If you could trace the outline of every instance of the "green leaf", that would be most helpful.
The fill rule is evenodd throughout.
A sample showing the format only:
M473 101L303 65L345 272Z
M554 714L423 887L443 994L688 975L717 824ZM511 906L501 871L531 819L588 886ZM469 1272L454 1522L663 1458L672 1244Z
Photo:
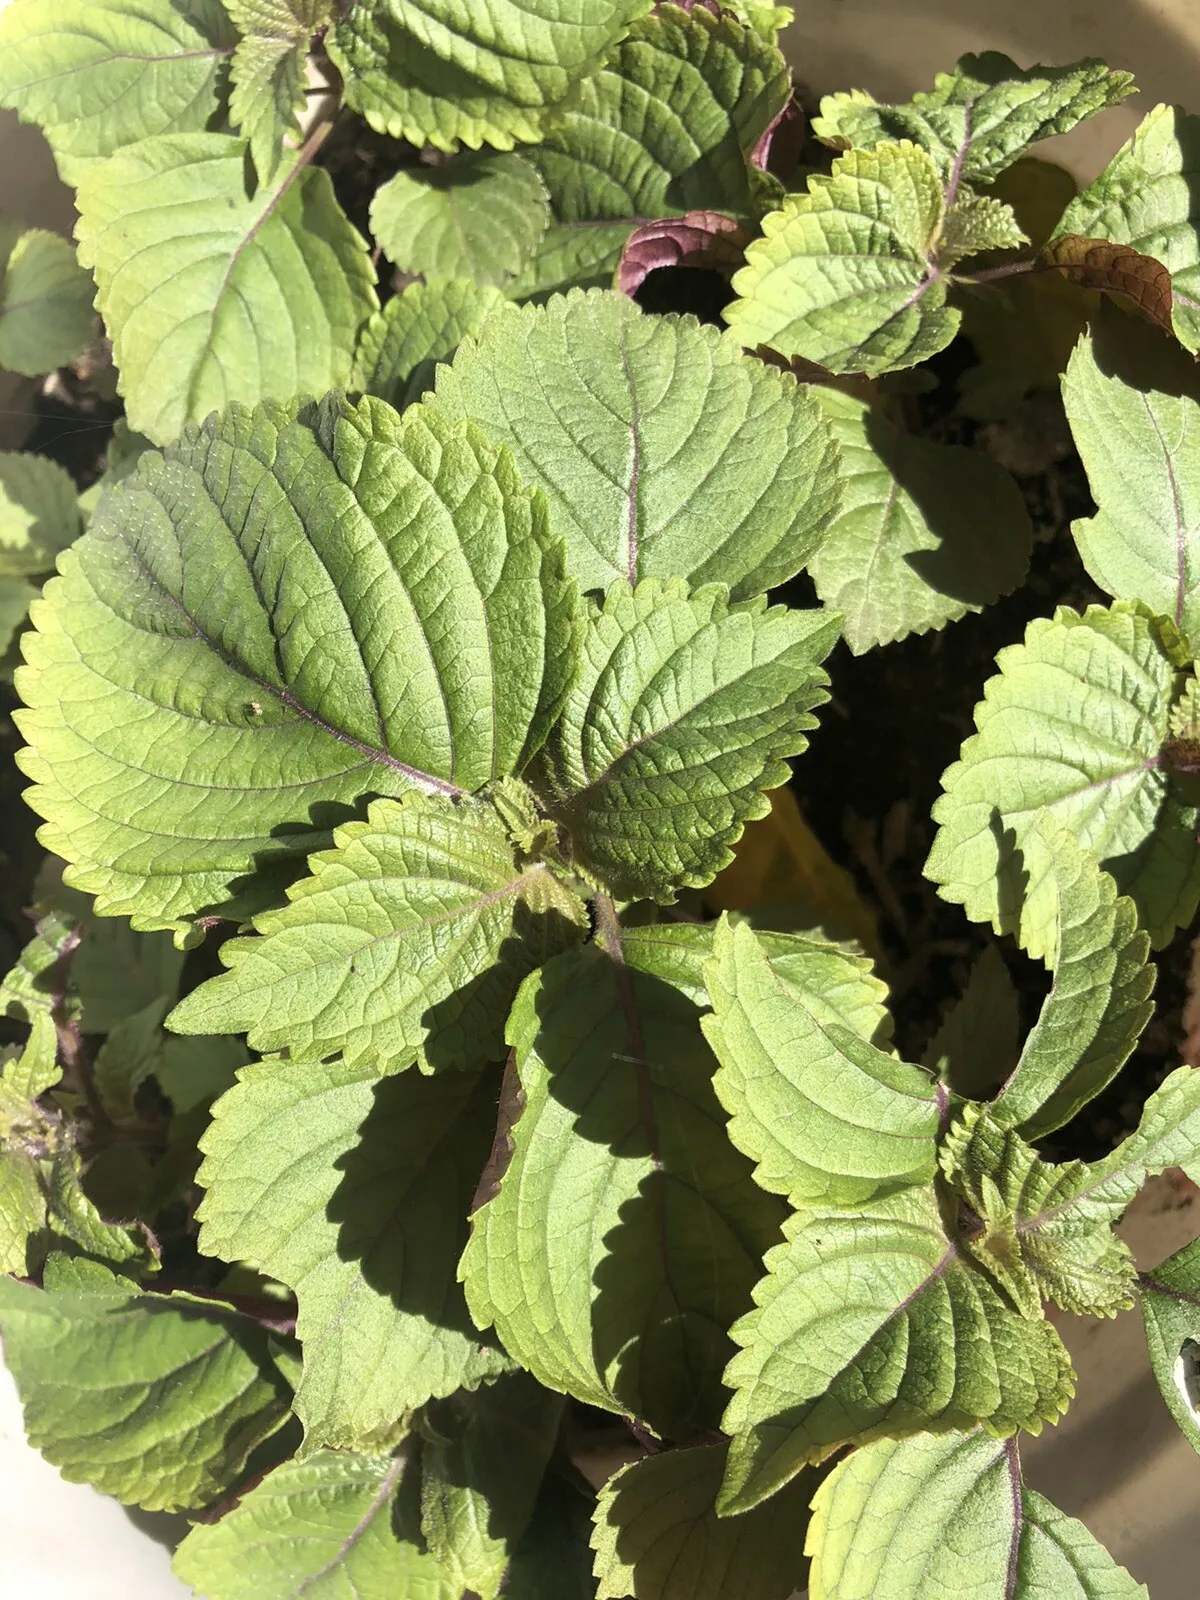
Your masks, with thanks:
M1137 1130L1100 1162L1051 1165L1039 1161L1030 1147L979 1107L965 1107L941 1151L944 1171L986 1229L965 1235L965 1245L1027 1313L1034 1316L1044 1297L1081 1314L1109 1316L1133 1304L1134 1269L1131 1254L1110 1229L1150 1175L1200 1159L1200 1079L1186 1066L1171 1074L1147 1102Z
M1090 1169L1080 1162L1048 1165L1017 1134L1003 1128L983 1107L965 1106L949 1130L941 1152L944 1174L966 1206L960 1209L960 1239L963 1249L995 1282L1024 1315L1036 1319L1046 1298L1079 1315L1110 1316L1131 1306L1134 1272L1131 1254L1110 1228L1120 1210L1071 1210L1070 1196L1090 1183Z
M1037 836L1048 859L1058 917L1053 986L1015 1067L990 1109L1000 1126L1021 1129L1026 1139L1038 1139L1067 1123L1112 1081L1129 1056L1153 1011L1154 968L1148 963L1149 939L1139 928L1134 901L1118 896L1112 879L1047 812L1034 820L1030 837Z
M24 121L39 124L49 141L65 182L77 185L90 165L124 146L158 134L200 132L217 110L222 73L235 42L219 0L17 0L6 7L0 25L0 104L15 108Z
M60 1141L49 1167L47 1203L48 1223L59 1245L74 1249L124 1272L149 1273L158 1269L158 1246L149 1242L144 1231L136 1226L106 1220L85 1190L83 1164L78 1150Z
M786 1242L767 1254L767 1274L755 1290L756 1307L731 1330L742 1348L725 1375L735 1392L722 1427L733 1436L720 1509L726 1514L752 1508L808 1466L820 1462L845 1445L932 1429L940 1431L982 1423L998 1436L1056 1421L1073 1393L1073 1373L1062 1342L1048 1321L1021 1316L948 1233L932 1186L905 1190L859 1211L811 1210L796 1214L785 1227Z
M326 39L326 49L346 80L346 102L382 134L452 152L460 141L476 149L484 142L509 150L515 141L540 139L548 117L568 96L577 80L596 70L604 54L648 7L651 0L502 0L484 11L443 0L363 0L343 10Z
M370 319L360 335L350 387L379 397L401 411L432 387L436 362L449 361L464 338L479 334L486 316L511 306L499 289L460 279L413 282Z
M801 753L816 722L811 709L825 700L828 678L818 665L835 642L839 614L765 607L765 600L731 606L721 585L691 591L679 580L644 579L634 590L622 582L610 587L601 606L589 601L583 665L546 753L559 816L566 825L576 857L619 897L669 900L680 887L706 885L729 862L745 822L769 810L764 791L787 781L786 757Z
M51 819L42 842L76 863L72 881L96 894L101 914L133 916L140 928L187 927L185 919L226 902L232 887L254 869L287 868L330 841L328 830L366 795L424 791L457 796L522 767L546 735L574 666L576 611L541 499L521 487L511 462L472 429L448 426L433 410L411 409L402 420L374 398L354 406L335 394L319 405L239 407L189 433L163 457L147 454L133 477L105 502L38 609L18 687L31 709L18 715L32 749L23 754L33 807ZM230 796L237 796L238 826L230 830Z
M804 1567L804 1542L813 1483L805 1477L744 1516L731 1519L718 1518L715 1506L725 1466L727 1445L723 1442L694 1448L676 1449L645 1457L618 1471L600 1494L592 1540L601 1600L790 1600Z
M53 571L58 555L78 537L82 526L74 484L68 473L56 463L40 455L0 451L0 575L41 577Z
M132 1291L128 1282L107 1274L108 1288L85 1293L52 1293L0 1278L0 1325L6 1360L21 1397L29 1440L70 1482L85 1482L123 1501L152 1510L184 1509L215 1499L233 1484L252 1448L277 1430L287 1413L286 1391L268 1359L266 1333L250 1321L186 1294L156 1295Z
M34 939L22 949L17 962L0 983L0 1011L6 1017L32 1024L40 1014L47 1016L56 1011L69 1020L77 1020L77 1006L72 1006L67 993L68 975L72 956L79 939L78 922L55 899L40 899L32 909L36 931Z
M1111 873L1119 891L1132 897L1155 948L1167 943L1175 927L1191 922L1200 892L1200 854L1196 846L1198 809L1179 792L1160 761L1172 704L1183 687L1177 643L1170 625L1125 602L1108 608L1090 607L1082 616L1067 607L1029 624L1023 643L1003 649L974 716L978 732L963 744L960 760L946 771L932 816L940 825L925 870L946 900L962 904L971 920L989 921L997 933L1013 933L1034 958L1051 959L1057 936L1056 898L1048 857L1031 826L1043 806Z
M170 1101L177 1116L183 1116L215 1099L234 1085L237 1070L248 1063L249 1055L241 1041L225 1036L209 1038L181 1038L168 1036L164 1040L155 1069L155 1076L162 1091Z
M885 140L911 139L928 151L943 176L990 182L1034 143L1066 131L1134 92L1133 75L1091 58L1058 68L1036 65L1025 70L999 51L961 57L953 72L937 74L933 90L919 92L906 105L882 105L860 90L825 97L812 127L818 138L838 149L861 147L872 149Z
M183 1033L245 1033L258 1051L286 1050L293 1062L319 1061L339 1052L350 1067L372 1061L382 1072L419 1062L423 1069L474 1066L503 1055L504 1021L521 980L547 956L581 939L588 920L584 904L541 863L522 860L494 807L476 802L457 804L441 796L413 794L402 800L373 803L367 822L350 822L334 832L335 849L310 857L311 874L288 889L288 905L255 918L256 937L226 942L220 952L229 971L194 990L170 1016L171 1029Z
M170 999L164 996L118 1024L108 1036L97 1052L93 1066L93 1081L105 1109L118 1121L132 1119L136 1116L135 1099L137 1091L148 1078L156 1075L164 1042L162 1023L170 1004Z
M809 1534L811 1600L939 1600L950 1593L974 1600L1147 1600L1149 1592L1116 1564L1086 1528L1022 1485L1016 1441L999 1442L978 1431L880 1441L858 1451L839 1464L816 1492Z
M0 1272L24 1277L36 1270L42 1250L47 1206L47 1160L53 1144L46 1118L33 1102L60 1080L55 1024L48 1012L37 1012L32 1016L30 1035L20 1055L5 1053L0 1068Z
M489 322L477 338L464 344L451 368L438 370L436 402L453 416L472 418L512 451L524 479L547 490L554 529L566 540L568 569L586 591L604 589L619 579L684 577L695 587L711 581L728 583L735 599L745 599L793 577L818 549L840 495L836 453L816 401L790 376L742 354L735 339L686 318L646 316L626 295L581 291Z
M0 1150L0 1272L23 1277L36 1270L39 1236L46 1227L46 1201L41 1163L35 1154L15 1144L7 1132Z
M421 1459L421 1530L430 1550L460 1591L472 1592L482 1600L495 1600L503 1585L510 1555L529 1527L549 1457L555 1446L562 1414L562 1399L541 1388L527 1373L514 1372L431 1405L424 1413Z
M237 1085L218 1101L202 1141L201 1248L208 1254L248 1263L295 1290L299 1307L298 1334L304 1349L304 1372L294 1401L309 1441L347 1447L363 1442L404 1412L504 1368L504 1357L474 1334L454 1273L467 1234L466 1213L491 1140L496 1115L486 1081L468 1073L386 1076L339 1062L303 1067L272 1059L243 1068Z
M309 42L319 27L331 20L335 0L223 0L230 17L243 36L232 55L230 117L246 139L261 182L269 185L279 164L285 136L297 133L297 113L304 105L304 70Z
M1028 566L1033 530L1020 492L1011 476L996 462L976 450L939 444L901 430L871 405L828 387L812 391L830 424L842 458L843 503L809 568L821 600L845 613L844 637L855 654L978 612L1023 582Z
M686 15L676 6L662 6L634 24L600 70L580 83L571 101L527 155L538 168L550 194L553 220L534 260L509 291L518 298L572 286L607 286L614 278L624 246L634 229L658 218L709 209L752 219L762 210L761 178L748 159L792 94L791 74L781 52L727 15L714 16L702 5Z
M588 1541L595 1498L566 1481L565 1473L553 1470L547 1472L529 1528L509 1561L504 1600L595 1600L596 1590Z
M1044 1201L1036 1218L1027 1218L1028 1227L1045 1228L1056 1222L1116 1222L1149 1177L1173 1166L1194 1167L1200 1160L1200 1074L1183 1065L1172 1072L1147 1100L1136 1130L1102 1160L1087 1165L1050 1201Z
M922 1059L956 1095L988 1099L1011 1072L1020 1051L1020 1023L1019 998L997 945L989 943L975 963L962 996L951 1005Z
M0 598L0 656L8 650L37 593L36 583L53 571L58 553L70 545L83 528L73 483L66 471L47 458L31 454L0 452Z
M150 1007L176 998L184 958L166 934L138 934L127 922L96 916L85 903L80 912L80 944L71 961L70 983L82 1006L80 1026L82 1032L109 1034Z
M1197 177L1200 172L1200 118L1166 105L1155 106L1103 172L1067 207L1054 236L1076 235L1124 244L1162 263L1172 275L1173 327L1180 341L1192 352L1200 350L1200 203L1197 199Z
M939 1116L937 1087L926 1073L883 1053L850 1029L810 1009L804 989L787 981L749 926L722 923L716 931L706 975L712 1014L703 1020L704 1033L721 1065L713 1084L730 1119L731 1142L756 1162L755 1181L766 1190L787 1196L794 1207L816 1204L853 1206L894 1188L932 1178L937 1166L935 1145Z
M130 429L122 417L115 422L113 434L106 451L104 472L91 486L78 497L79 509L88 520L94 514L102 495L109 489L122 482L132 474L141 456L153 447L148 439Z
M1087 570L1097 583L1118 598L1142 601L1158 614L1171 617L1194 655L1200 652L1200 393L1191 360L1166 340L1156 340L1139 324L1136 340L1116 341L1117 328L1104 328L1081 339L1067 368L1062 390L1068 417L1099 511L1094 517L1075 521L1071 527Z
M793 7L761 3L757 0L731 0L721 8L730 12L767 42L775 43L777 34L790 25L796 19Z
M516 153L467 153L442 166L419 166L403 169L377 191L370 207L371 230L386 257L402 272L434 277L471 279L482 285L502 286L522 271L541 241L549 221L549 199L536 167Z
M1164 1399L1186 1439L1200 1454L1200 1396L1197 1392L1197 1355L1200 1350L1200 1240L1193 1241L1154 1270L1139 1277L1140 1303L1151 1366Z
M47 373L79 356L91 342L96 324L92 304L95 290L90 276L77 263L75 251L66 239L42 229L24 230L19 224L0 217L0 367L32 377Z
M1014 249L1031 242L1021 228L1011 207L1000 199L972 191L964 185L959 188L955 202L949 206L938 243L938 261L943 268L952 268L960 258L985 251Z
M732 279L737 298L723 313L740 340L749 349L765 344L788 358L799 357L840 373L857 372L873 375L915 365L947 346L958 328L962 313L947 306L947 281L935 255L946 212L942 179L927 153L905 140L869 151L855 149L834 162L831 176L811 175L806 194L790 196L762 221L764 237L747 247L747 265Z
M246 144L237 138L213 134L174 134L142 142L87 170L78 189L80 261L95 272L98 305L110 334L130 426L161 445L229 403L325 392L348 381L356 337L362 324L378 307L367 244L338 206L328 174L288 156L272 181L247 197L245 179Z
M731 1350L726 1329L746 1305L764 1251L778 1236L780 1205L753 1185L749 1164L727 1141L724 1118L711 1087L713 1063L697 1027L698 1005L672 983L677 931L650 929L624 932L612 957L597 945L557 957L525 981L514 1008L508 1033L516 1055L496 1146L511 1145L510 1164L482 1186L487 1202L474 1214L472 1235L460 1268L472 1314L480 1325L494 1324L507 1350L542 1382L590 1404L635 1416L669 1437L686 1437L717 1424L722 1403L720 1372Z
M210 1600L265 1600L302 1593L309 1600L379 1599L395 1596L404 1600L460 1600L460 1593L419 1541L416 1469L403 1451L395 1456L322 1450L275 1468L216 1523L195 1525L177 1550L172 1567L178 1577Z

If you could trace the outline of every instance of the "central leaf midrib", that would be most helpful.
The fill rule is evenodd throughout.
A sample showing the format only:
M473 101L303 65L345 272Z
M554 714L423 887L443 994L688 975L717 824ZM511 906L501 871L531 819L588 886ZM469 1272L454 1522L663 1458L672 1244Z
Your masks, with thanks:
M407 764L383 749L370 745L330 723L306 706L285 686L275 684L253 672L207 633L179 597L172 593L149 567L138 550L123 536L120 542L150 588L173 607L186 622L197 640L230 670L246 681L254 684L299 716L331 737L356 749L374 763L384 765L400 773L418 785L425 785L439 793L458 798L467 793L461 787ZM253 733L248 727L244 732Z

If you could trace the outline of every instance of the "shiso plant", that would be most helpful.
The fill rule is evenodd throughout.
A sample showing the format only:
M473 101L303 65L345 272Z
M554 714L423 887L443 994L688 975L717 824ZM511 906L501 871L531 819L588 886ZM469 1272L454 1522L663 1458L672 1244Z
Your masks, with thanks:
M32 375L108 350L123 405L101 478L83 493L45 454L0 455L0 629L44 848L34 936L0 990L7 1027L0 1096L0 1329L32 1442L65 1474L138 1507L190 1513L175 1570L208 1600L583 1600L935 1600L1120 1600L1147 1593L1084 1528L1023 1483L1020 1441L1064 1414L1076 1379L1047 1307L1103 1318L1140 1303L1164 1400L1199 1451L1200 1419L1179 1366L1200 1336L1198 1247L1142 1275L1114 1228L1151 1173L1200 1173L1200 1074L1177 1066L1110 1152L1061 1161L1051 1145L1118 1076L1154 1011L1152 957L1192 925L1200 896L1200 266L1200 119L1160 106L1083 193L1028 150L1133 93L1130 76L1096 61L1024 69L996 53L966 58L905 106L836 93L808 120L777 40L791 13L776 5L584 0L13 0L0 19L0 102L41 128L78 200L78 244L0 221L0 365ZM1004 962L992 945L918 1062L894 1048L886 985L826 900L731 892L845 659L980 612L1025 582L1032 530L1019 487L995 459L912 426L934 359L964 331L983 359L957 403L987 417L1058 381L1095 506L1071 531L1103 602L1039 617L1001 653L959 760L945 775L927 874L942 895L1053 975L1023 1044ZM702 273L726 324L645 306Z

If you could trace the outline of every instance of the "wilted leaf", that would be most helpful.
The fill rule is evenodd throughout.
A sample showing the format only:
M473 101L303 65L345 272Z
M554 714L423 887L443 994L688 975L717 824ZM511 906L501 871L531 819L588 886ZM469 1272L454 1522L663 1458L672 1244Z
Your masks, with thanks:
M1160 262L1125 245L1071 235L1058 235L1045 246L1038 259L1040 265L1051 268L1082 288L1119 294L1131 300L1156 324L1169 333L1173 331L1171 274Z

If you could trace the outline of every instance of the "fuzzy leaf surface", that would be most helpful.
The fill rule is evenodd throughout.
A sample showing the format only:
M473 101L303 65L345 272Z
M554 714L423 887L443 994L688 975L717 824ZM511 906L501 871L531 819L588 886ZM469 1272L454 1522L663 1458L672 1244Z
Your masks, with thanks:
M738 1518L718 1518L716 1505L728 1449L724 1442L648 1455L617 1472L600 1494L592 1539L600 1600L789 1600L804 1569L804 1545L812 1483L804 1476L767 1502Z
M1197 1380L1197 1356L1200 1352L1200 1240L1192 1242L1139 1280L1139 1299L1151 1365L1164 1400L1189 1444L1200 1454L1200 1390Z
M831 174L810 176L806 194L791 195L763 220L763 237L748 246L746 266L732 279L737 297L723 314L745 347L768 346L787 358L800 357L836 372L875 375L915 365L946 347L958 329L962 313L947 306L947 284L933 256L945 216L943 181L929 156L915 144L905 141L850 152L836 160Z
M842 504L809 568L821 600L845 614L844 637L854 653L940 627L971 612L977 612L1020 585L1027 573L1032 537L1030 520L1016 482L999 464L975 450L940 444L904 432L867 404L845 393L823 387L813 390L840 450L843 480Z
M751 220L761 211L760 187L748 159L791 95L791 75L779 50L730 18L697 6L688 13L668 4L636 22L595 74L588 77L528 156L540 170L552 201L552 221L533 262L510 289L515 296L541 295L572 286L605 286L613 280L625 244L635 229L660 218L711 209Z
M99 308L112 339L130 426L162 445L178 437L186 426L232 404L327 391L347 383L358 330L379 305L366 243L342 212L327 174L288 155L269 184L246 196L244 141L223 134L170 134L124 150L86 172L78 190L80 263L94 270Z
M722 1428L733 1437L720 1507L725 1514L752 1508L809 1465L817 1464L847 1444L932 1429L969 1428L979 1421L999 1436L1024 1428L1035 1433L1062 1413L1075 1389L1070 1361L1056 1332L1044 1318L1027 1319L947 1234L932 1186L904 1190L858 1211L814 1209L796 1214L785 1227L785 1241L766 1256L767 1274L755 1289L756 1308L733 1327L732 1336L742 1348L727 1370L727 1382L735 1389Z
M730 1117L729 1137L755 1163L755 1182L768 1191L785 1195L794 1207L816 1204L854 1206L892 1188L931 1179L936 1169L935 1139L939 1123L936 1086L928 1074L877 1049L851 1029L815 1014L805 1003L807 996L785 978L750 927L719 925L705 979L713 1012L703 1020L704 1033L721 1065L713 1084Z
M549 199L536 167L515 152L466 152L442 167L418 166L402 169L376 192L370 208L371 231L387 258L402 272L429 277L470 279L481 285L502 286L520 273L541 241L549 221Z
M202 1141L201 1247L208 1254L249 1263L296 1291L305 1365L294 1403L311 1441L349 1448L418 1405L504 1368L504 1358L475 1335L454 1274L467 1234L467 1209L488 1151L495 1115L485 1084L468 1072L388 1077L338 1062L302 1067L271 1059L242 1069L237 1085L218 1101Z
M577 292L490 322L478 337L464 344L451 368L438 370L436 403L454 417L470 417L512 450L524 480L547 491L553 529L566 540L568 569L584 590L604 589L621 578L633 584L646 577L728 583L735 600L749 598L794 576L820 545L839 498L836 452L817 402L793 378L742 354L735 339L686 318L649 316L621 293Z
M1115 1077L1128 1058L1153 1011L1154 970L1148 962L1149 938L1139 927L1134 901L1117 895L1113 880L1079 844L1047 814L1032 824L1047 855L1057 905L1058 933L1052 960L1055 981L1016 1066L989 1110L1002 1126L1021 1129L1025 1139L1037 1139L1068 1122Z
M515 1051L511 1103L520 1115L501 1125L513 1148L493 1197L477 1211L461 1270L472 1315L482 1327L493 1323L507 1350L543 1383L604 1409L632 1415L674 1438L716 1425L722 1404L720 1372L731 1351L726 1330L746 1304L764 1251L777 1237L782 1208L753 1184L749 1163L727 1141L723 1114L710 1085L713 1063L697 1031L698 1005L672 982L681 943L678 929L626 931L615 959L596 945L557 957L526 981L514 1007L508 1035Z
M541 1387L525 1372L512 1372L429 1406L424 1415L425 1438L421 1450L421 1530L429 1548L460 1589L486 1600L495 1600L503 1587L509 1562L531 1522L548 1461L557 1441L563 1406L561 1398Z
M1015 1441L1000 1442L979 1431L879 1441L859 1450L838 1465L817 1491L809 1533L811 1600L929 1600L955 1593L964 1600L1149 1600L1148 1591L1115 1562L1086 1528L1023 1485Z
M122 147L158 134L201 132L217 110L223 75L236 40L219 0L18 0L5 8L0 24L0 104L17 109L23 121L39 124L53 150L64 181L77 185L90 165Z
M40 229L27 230L6 219L0 219L0 368L34 377L50 372L79 356L91 341L96 326L93 308L94 286L88 273L81 268L70 243L55 233Z
M1190 922L1200 891L1200 855L1196 846L1197 808L1176 787L1159 762L1173 703L1182 688L1179 647L1169 624L1153 619L1138 606L1119 602L1110 608L1090 607L1083 616L1067 608L1029 625L1023 643L1003 649L975 713L977 732L964 743L959 761L947 770L932 816L940 825L925 870L946 900L963 904L971 920L989 921L998 933L1012 932L1035 959L1051 960L1057 934L1055 895L1048 857L1031 828L1042 807L1112 874L1119 891L1132 897L1155 948L1166 943L1176 926Z
M1200 202L1197 197L1200 168L1200 116L1191 116L1172 106L1155 106L1103 172L1067 207L1054 237L1074 235L1129 245L1136 251L1159 261L1171 272L1174 333L1190 351L1200 351Z
M164 1296L132 1292L128 1281L107 1274L109 1287L86 1293L54 1293L0 1278L0 1326L7 1363L21 1396L29 1440L69 1481L87 1483L125 1502L156 1510L183 1509L215 1499L232 1485L252 1448L275 1431L287 1415L287 1392L268 1359L266 1332L251 1322L187 1295Z
M304 68L309 42L318 27L330 21L335 0L223 0L231 19L242 34L231 61L230 117L247 141L261 182L269 184L281 160L284 137L297 131L296 116L304 104Z
M451 152L460 142L477 149L484 142L508 150L516 141L539 140L551 113L567 98L579 78L590 75L635 19L649 9L650 0L502 0L484 9L455 0L363 0L342 10L326 39L326 49L346 80L346 103L363 114L377 132Z
M1099 509L1094 517L1073 522L1072 531L1087 569L1096 582L1118 598L1142 601L1158 614L1172 618L1194 655L1200 652L1200 386L1186 357L1176 362L1164 347L1159 371L1139 372L1134 345L1132 363L1101 337L1089 333L1076 345L1062 387L1068 418Z
M999 51L961 57L953 72L937 74L933 90L919 92L905 105L881 105L865 92L857 90L825 97L812 127L818 138L838 149L857 147L872 149L884 141L911 139L928 151L943 176L990 182L1037 141L1063 133L1135 91L1132 73L1111 70L1103 61L1088 58L1064 67L1033 66L1025 70Z
M436 363L450 361L463 339L479 334L486 316L510 305L499 289L462 279L424 281L410 284L367 323L359 339L350 387L380 397L400 412L432 388Z
M254 1600L303 1594L310 1600L441 1600L460 1600L460 1592L419 1541L417 1472L404 1453L396 1455L319 1450L302 1459L285 1462L252 1488L217 1524L196 1524L176 1552L172 1568L179 1578L210 1600Z
M1200 1087L1192 1070L1184 1067L1171 1074L1147 1102L1137 1129L1101 1162L1043 1163L1024 1141L978 1107L965 1107L942 1149L943 1169L984 1227L965 1236L965 1246L1028 1315L1035 1315L1043 1299L1051 1298L1065 1310L1106 1317L1132 1305L1135 1273L1130 1251L1110 1230L1149 1177L1171 1166L1194 1163L1200 1150Z
M521 980L545 957L581 939L588 920L584 904L540 863L522 863L495 808L479 802L457 804L441 796L413 794L400 801L373 802L367 822L350 822L334 832L335 849L310 857L311 874L288 889L289 905L263 913L254 923L256 937L226 942L220 954L229 971L194 990L172 1014L169 1025L178 1033L244 1034L259 1052L286 1050L292 1062L318 1062L338 1052L350 1067L373 1062L377 1070L400 1069L419 1059L424 1068L476 1066L502 1055L505 1018Z
M766 608L763 600L734 607L718 584L690 592L680 580L645 579L634 589L621 582L610 587L601 606L589 601L583 665L546 752L559 815L568 827L576 856L620 897L669 899L681 886L704 886L728 863L745 822L770 809L763 791L787 781L786 759L806 749L808 731L817 724L811 709L825 701L828 678L820 666L841 625L837 613Z
M368 794L464 793L520 768L542 741L573 667L575 607L540 500L520 485L509 457L426 409L400 418L378 399L352 405L335 394L319 405L239 407L189 433L163 457L153 453L101 508L41 604L20 678L32 804L51 820L43 842L76 864L72 880L97 894L100 913L133 915L141 927L168 927L224 900L247 872L290 864L329 843L328 829ZM231 838L228 806L236 794L239 825Z

